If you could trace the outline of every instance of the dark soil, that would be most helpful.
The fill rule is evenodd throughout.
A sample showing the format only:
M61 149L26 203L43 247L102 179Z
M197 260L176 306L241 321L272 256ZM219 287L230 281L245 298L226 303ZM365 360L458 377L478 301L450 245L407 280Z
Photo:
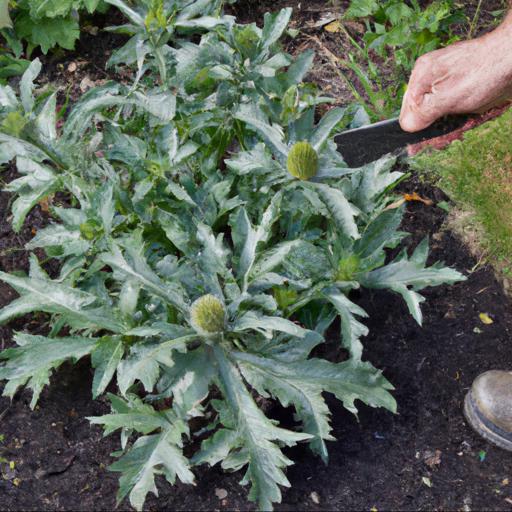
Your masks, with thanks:
M424 325L420 328L407 312L401 298L388 293L363 293L358 301L369 313L370 334L365 340L365 358L377 365L397 388L398 415L360 405L359 422L336 402L330 399L336 443L330 443L331 460L327 468L302 445L287 452L296 463L287 472L293 488L283 492L283 503L278 510L454 510L512 510L512 456L486 443L467 427L461 412L463 398L473 379L483 370L512 368L510 304L488 267L480 266L450 231L442 230L446 213L440 208L411 202L403 227L413 233L408 242L412 249L427 234L431 239L431 261L441 259L468 274L467 282L425 291ZM64 365L53 379L52 386L45 390L35 411L29 410L30 394L23 391L11 402L0 398L0 460L8 461L0 463L0 509L9 511L28 510L113 510L118 477L105 469L113 460L109 454L119 448L118 436L102 438L101 428L91 426L85 418L110 411L105 399L91 401L92 374L87 359L74 366ZM237 510L254 508L246 503L246 490L238 485L242 474L225 474L218 468L199 468L196 488L160 482L160 497L147 499L147 510ZM7 194L0 194L0 271L26 269L28 255L21 248L48 219L39 206L30 215L20 235L10 231ZM96 54L86 40L72 57L53 63L55 72L48 80L58 79L58 66L81 58L88 52L86 73L105 62L106 47L98 41ZM28 316L0 329L0 347L11 345L11 330L40 331L42 323L39 317ZM401 185L404 192L415 191L436 203L447 199L440 191L412 180ZM0 283L0 308L15 297L11 289ZM495 322L484 326L477 315L487 312ZM302 2L302 9L308 11L326 2ZM74 72L61 77L64 82L71 80L76 89ZM11 170L1 178L9 182L15 175ZM228 495L221 501L215 493L224 489ZM290 2L268 4L273 10ZM119 509L128 509L126 502Z

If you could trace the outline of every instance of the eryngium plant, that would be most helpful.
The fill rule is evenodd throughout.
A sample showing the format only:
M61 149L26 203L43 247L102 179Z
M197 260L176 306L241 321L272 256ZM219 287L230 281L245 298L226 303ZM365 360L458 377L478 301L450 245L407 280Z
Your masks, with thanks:
M293 462L286 456L285 447L304 442L327 463L327 441L333 440L325 391L337 397L349 411L356 412L356 401L396 411L391 385L377 368L363 360L364 310L351 300L350 291L362 287L390 290L403 296L416 321L421 322L420 289L463 279L459 273L439 264L427 266L428 241L421 242L409 258L406 250L388 262L387 248L395 248L406 234L398 231L403 210L394 206L390 190L400 177L389 157L360 169L348 169L333 147L332 134L343 113L333 109L315 125L313 107L303 109L281 127L255 103L236 105L234 129L224 130L224 119L233 109L204 99L202 108L194 98L193 112L205 111L201 118L187 116L191 101L187 94L168 90L165 83L153 89L108 84L87 93L68 115L62 127L57 126L55 95L34 98L33 92L40 65L36 60L22 79L20 99L9 86L0 88L0 163L14 162L21 176L6 186L16 196L12 206L13 229L20 230L29 211L42 200L49 202L52 221L29 241L27 250L41 249L61 263L60 275L51 278L33 253L28 275L0 273L0 278L20 295L0 311L0 323L33 312L47 313L47 334L14 333L15 346L0 353L0 379L6 380L4 395L12 397L23 385L33 390L32 408L53 372L65 361L90 356L94 372L92 395L97 398L114 381L118 394L111 394L112 413L89 420L105 427L105 433L121 432L122 455L110 468L120 473L119 502L127 496L134 507L141 510L148 492L156 492L155 475L162 475L170 482L193 483L195 466L221 464L226 471L243 471L242 484L250 485L249 498L265 511L281 500L281 487L289 485L284 469ZM340 339L348 355L342 363L311 355L335 319L340 318ZM286 161L298 143L315 151L318 169L311 177L311 160L294 162L305 181L289 174ZM286 428L266 415L261 398L295 409L296 427ZM245 148L223 156L217 167L218 132L222 132L226 147L239 143ZM286 14L267 19L267 32L281 34ZM246 52L252 36L242 48L234 47L233 52Z

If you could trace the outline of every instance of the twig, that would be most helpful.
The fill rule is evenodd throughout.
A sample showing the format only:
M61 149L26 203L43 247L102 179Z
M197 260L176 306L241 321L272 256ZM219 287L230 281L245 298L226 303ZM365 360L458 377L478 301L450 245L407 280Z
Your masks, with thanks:
M479 269L487 264L489 255L485 253L483 253L479 258L475 265L470 269L468 271L469 275L475 272Z
M10 406L5 409L5 410L0 413L0 421L2 421L5 416L10 408Z
M325 46L320 40L317 36L315 36L304 34L304 37L311 40L317 45L319 46L329 59L331 63L331 64L339 73L339 68L338 70L337 64L341 59L338 57Z

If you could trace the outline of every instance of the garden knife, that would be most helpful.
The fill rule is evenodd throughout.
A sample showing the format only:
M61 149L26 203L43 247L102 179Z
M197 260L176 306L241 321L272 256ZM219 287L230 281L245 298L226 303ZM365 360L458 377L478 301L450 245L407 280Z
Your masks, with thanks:
M398 118L383 121L353 129L348 130L335 137L338 149L349 167L359 167L374 161L387 154L391 153L396 155L405 154L408 145L415 144L449 134L462 128L468 122L469 116L465 115L448 116L436 122L427 128L418 132L412 133L402 130L399 123Z

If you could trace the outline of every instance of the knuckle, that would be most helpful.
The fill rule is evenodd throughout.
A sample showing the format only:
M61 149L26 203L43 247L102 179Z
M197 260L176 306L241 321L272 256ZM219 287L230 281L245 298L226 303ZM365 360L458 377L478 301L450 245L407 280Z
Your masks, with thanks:
M416 63L416 67L422 68L429 67L431 66L432 62L432 57L428 54L424 54L417 59Z

